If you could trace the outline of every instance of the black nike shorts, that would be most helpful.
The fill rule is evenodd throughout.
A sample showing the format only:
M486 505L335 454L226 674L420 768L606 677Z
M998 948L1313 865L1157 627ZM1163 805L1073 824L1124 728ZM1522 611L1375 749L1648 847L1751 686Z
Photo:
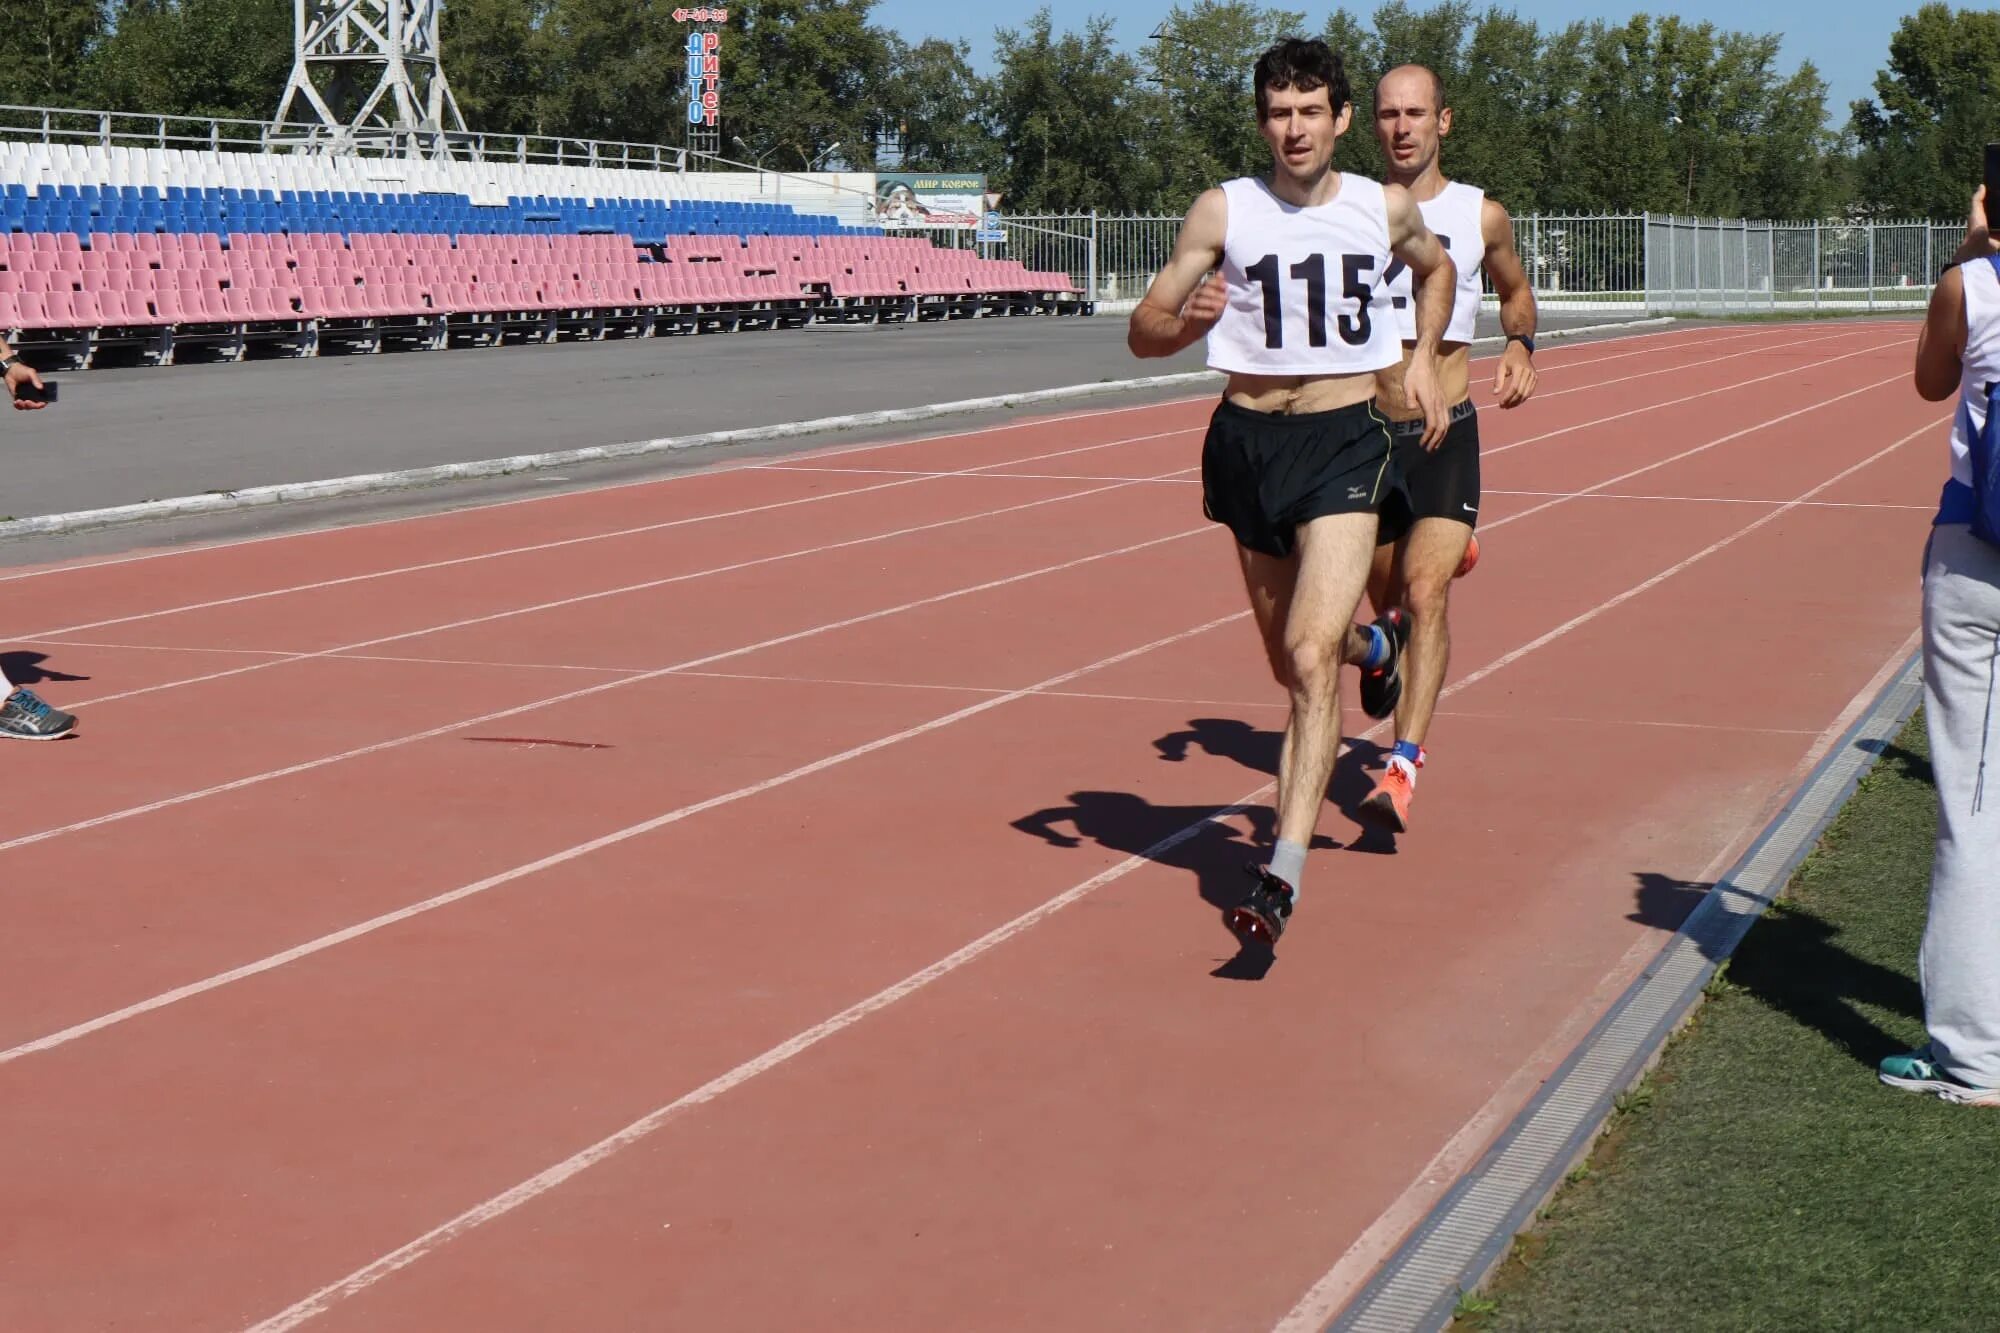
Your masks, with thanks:
M1402 451L1392 444L1387 422L1369 401L1319 414L1276 414L1253 411L1223 400L1213 414L1201 456L1205 516L1228 527L1242 546L1280 559L1295 551L1297 526L1314 519L1344 513L1377 513L1396 485L1391 455Z
M1391 424L1401 483L1384 505L1376 542L1386 545L1401 539L1418 518L1449 518L1476 528L1481 495L1478 421L1474 405L1469 398L1451 410L1448 433L1435 450L1426 451L1419 442L1424 427L1421 420Z

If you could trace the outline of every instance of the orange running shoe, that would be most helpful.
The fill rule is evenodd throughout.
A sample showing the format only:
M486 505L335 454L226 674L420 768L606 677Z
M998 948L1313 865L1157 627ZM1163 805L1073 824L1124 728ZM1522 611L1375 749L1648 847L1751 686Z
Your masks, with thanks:
M1473 570L1479 560L1479 546L1476 534L1470 536L1465 554L1455 573L1453 578L1463 578Z
M1394 833L1406 833L1409 823L1409 811L1414 792L1413 779L1402 764L1391 762L1367 799L1361 803L1360 812L1371 822Z

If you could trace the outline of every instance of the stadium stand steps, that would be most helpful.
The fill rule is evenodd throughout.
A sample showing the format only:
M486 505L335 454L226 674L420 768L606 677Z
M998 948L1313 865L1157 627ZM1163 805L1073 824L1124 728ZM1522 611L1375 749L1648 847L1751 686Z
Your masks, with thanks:
M795 326L818 320L875 322L1083 312L1087 306L1066 277L841 222L769 201L602 194L508 194L477 203L473 191L316 188L327 181L367 185L385 170L375 158L301 164L282 155L213 154L190 166L179 153L108 149L100 158L70 150L57 170L7 144L0 153L0 330L45 367L282 355L641 336ZM449 184L451 164L396 164L395 170ZM627 186L647 173L605 170L601 176ZM515 179L533 180L534 168L509 169ZM564 169L559 179L577 184L579 169ZM91 171L125 180L82 180ZM187 183L159 183L177 172Z

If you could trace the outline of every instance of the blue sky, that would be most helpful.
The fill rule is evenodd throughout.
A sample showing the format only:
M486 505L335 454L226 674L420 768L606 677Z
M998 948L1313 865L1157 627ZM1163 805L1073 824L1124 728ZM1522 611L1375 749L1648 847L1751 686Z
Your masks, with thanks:
M1677 13L1688 22L1712 21L1718 28L1779 33L1784 40L1779 61L1786 72L1811 59L1829 85L1829 120L1844 125L1849 101L1872 95L1872 78L1885 62L1889 38L1901 18L1917 9L1917 3L1869 3L1865 0L1766 0L1751 6L1739 0L1683 0L1676 6L1658 5L1617 8L1575 0L1496 0L1497 5L1548 28L1597 17L1621 21L1633 12ZM874 22L895 29L912 42L931 36L969 40L977 69L990 70L994 29L1019 25L1041 7L1041 0L993 0L972 4L946 4L936 0L881 0L873 12ZM1121 44L1134 52L1171 6L1171 0L1092 0L1078 7L1053 6L1058 28L1079 28L1088 14L1112 15ZM1337 5L1303 5L1291 0L1291 8L1303 8L1316 28ZM1343 6L1367 19L1377 6L1371 1ZM1412 8L1428 8L1426 0L1411 0Z

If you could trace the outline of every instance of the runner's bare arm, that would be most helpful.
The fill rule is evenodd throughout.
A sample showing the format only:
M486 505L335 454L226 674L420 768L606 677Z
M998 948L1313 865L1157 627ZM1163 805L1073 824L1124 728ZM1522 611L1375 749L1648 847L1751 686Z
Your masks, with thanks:
M1534 293L1517 252L1511 218L1504 206L1489 198L1484 201L1482 217L1485 267L1500 301L1500 322L1504 335L1532 338L1537 328L1538 310ZM1509 341L1504 348L1494 385L1500 408L1512 408L1527 400L1535 391L1537 376L1528 347L1517 341Z
M1926 401L1942 401L1958 391L1966 333L1964 277L1956 266L2000 252L2000 244L1990 235L1985 218L1985 188L1983 184L1975 191L1969 209L1965 235L1950 262L1952 266L1937 280L1919 338L1915 362L1915 388Z
M1207 335L1226 307L1226 289L1219 272L1227 226L1227 202L1221 189L1209 189L1197 198L1184 220L1172 254L1129 319L1128 347L1138 357L1164 357L1174 355Z
M1914 377L1917 393L1928 402L1944 401L1959 389L1965 328L1963 275L1959 267L1951 267L1939 278L1930 300L1926 319L1920 331L1916 352Z
M1442 441L1449 425L1434 359L1453 307L1456 267L1438 237L1427 226L1415 201L1402 187L1392 184L1385 187L1391 250L1412 272L1415 301L1415 347L1404 375L1405 407L1422 411L1426 426L1419 443L1431 450Z

